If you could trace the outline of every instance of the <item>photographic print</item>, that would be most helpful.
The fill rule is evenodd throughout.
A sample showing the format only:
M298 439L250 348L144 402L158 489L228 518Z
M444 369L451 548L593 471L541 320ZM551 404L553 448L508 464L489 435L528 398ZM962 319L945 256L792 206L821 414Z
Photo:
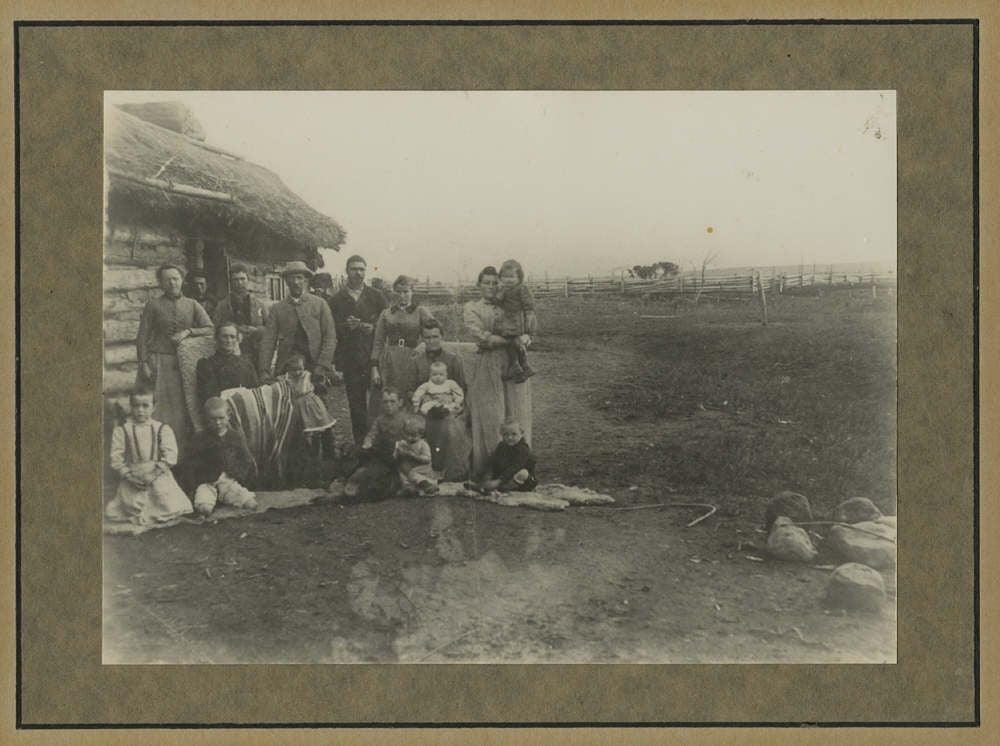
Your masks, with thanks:
M104 95L103 388L103 662L107 664L382 663L896 663L897 100L895 90L599 91L213 91L107 90Z

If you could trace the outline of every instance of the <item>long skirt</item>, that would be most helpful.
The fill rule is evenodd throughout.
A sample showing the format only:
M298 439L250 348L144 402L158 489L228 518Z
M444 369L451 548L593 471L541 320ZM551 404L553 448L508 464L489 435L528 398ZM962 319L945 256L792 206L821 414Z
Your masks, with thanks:
M190 430L190 420L184 396L180 368L177 356L163 353L153 353L151 361L155 380L155 402L152 417L170 426L176 438L179 454L183 459Z
M166 521L193 512L192 503L181 489L170 471L157 477L151 484L143 488L138 487L123 479L119 484L115 497L106 505L105 516L111 520L128 522L140 525Z
M503 349L479 350L476 355L469 378L469 389L466 402L471 420L472 450L472 478L478 481L489 476L491 455L500 441L500 427L505 419L513 419L520 423L525 440L530 446L532 435L532 416L531 379L521 384L502 380L502 374L507 364L507 350Z
M380 386L370 386L369 399L368 419L371 423L382 412L381 405L382 391L384 387L393 387L400 395L401 403L408 408L413 391L421 384L417 379L417 368L412 358L414 350L409 347L393 345L385 347L379 359L379 370L382 382Z
M468 418L465 412L456 415L450 414L440 419L430 417L426 418L426 439L431 448L433 467L443 481L456 482L464 481L468 478L470 446L467 428Z

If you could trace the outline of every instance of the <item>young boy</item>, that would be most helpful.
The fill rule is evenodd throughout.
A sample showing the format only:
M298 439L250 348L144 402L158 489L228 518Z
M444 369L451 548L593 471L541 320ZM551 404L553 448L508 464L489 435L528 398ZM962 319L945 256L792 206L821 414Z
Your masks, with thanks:
M400 393L392 387L387 386L382 389L381 404L382 412L376 417L362 443L358 453L359 466L348 479L344 488L344 495L349 498L365 499L389 496L398 490L398 477L394 455L396 442L403 438L406 416L402 411Z
M111 436L110 465L121 478L115 496L106 506L105 514L110 520L125 521L141 525L156 522L163 522L192 512L192 504L175 480L171 470L177 463L178 457L175 436L170 426L152 419L151 414L155 403L152 389L140 385L129 395L130 415L122 424L115 426Z
M251 484L256 477L256 465L241 432L229 428L227 404L219 397L212 397L205 402L204 409L207 428L196 435L193 441L189 465L192 480L195 485L194 504L195 511L206 516L212 513L218 503L252 511L257 508L256 495L243 485Z
M403 437L395 443L393 455L397 463L402 487L402 493L406 495L419 494L423 496L437 494L438 488L431 463L432 459L430 447L423 436L425 427L423 418L419 416L410 416L404 426Z
M464 400L464 393L460 385L455 381L447 378L448 369L446 363L442 361L434 361L429 368L429 380L419 386L413 394L412 401L414 411L433 417L438 416L444 416L447 412L456 413L461 410Z
M536 372L527 364L526 349L536 331L537 322L532 295L529 288L523 284L524 272L518 261L510 259L502 263L500 270L500 287L497 299L497 305L502 311L499 326L498 334L508 340L508 367L502 378L522 383Z
M524 440L520 424L513 420L508 420L500 427L501 441L494 451L491 460L491 478L482 484L485 489L507 492L518 491L531 491L538 485L534 475L537 460Z

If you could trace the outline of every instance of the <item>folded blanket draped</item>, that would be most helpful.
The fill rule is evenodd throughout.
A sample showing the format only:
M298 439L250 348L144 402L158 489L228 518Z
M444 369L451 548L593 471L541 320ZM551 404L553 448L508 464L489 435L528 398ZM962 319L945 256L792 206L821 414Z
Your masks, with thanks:
M200 359L211 356L215 351L215 344L214 337L209 336L188 337L180 342L177 347L177 356L184 399L190 418L196 430L203 430L203 416L201 410L201 404L198 400L196 378L197 363Z
M282 456L293 415L293 402L291 390L287 383L280 381L251 389L238 388L223 391L221 397L228 402L230 424L244 435L249 449L257 464L260 473L281 476Z

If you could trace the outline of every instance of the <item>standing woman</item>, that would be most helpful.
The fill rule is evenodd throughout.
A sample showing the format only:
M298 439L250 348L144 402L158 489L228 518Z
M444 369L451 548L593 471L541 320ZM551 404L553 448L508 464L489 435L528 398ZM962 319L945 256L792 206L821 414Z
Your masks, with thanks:
M421 382L417 380L416 366L412 358L414 349L421 340L421 329L426 322L433 320L433 316L429 310L413 302L413 279L401 274L393 284L394 302L378 316L374 331L371 358L371 389L369 401L369 421L373 421L381 410L382 386L394 388L400 395L402 402L409 402L413 392Z
M497 334L501 310L495 303L499 286L499 272L490 265L479 273L477 285L481 296L480 300L467 302L464 308L464 324L479 347L472 369L468 372L469 384L466 402L471 421L472 445L472 479L477 482L489 477L491 454L501 439L500 428L505 420L514 420L520 423L525 441L530 445L532 434L532 413L531 380L520 383L502 378L507 364L506 339Z
M175 265L165 264L157 269L156 276L163 295L148 302L142 312L136 344L139 366L137 381L152 386L155 392L155 408L152 415L159 421L170 426L176 438L179 450L182 454L190 426L177 354L177 345L189 336L204 336L213 334L213 326L208 314L198 302L182 295L183 271Z

